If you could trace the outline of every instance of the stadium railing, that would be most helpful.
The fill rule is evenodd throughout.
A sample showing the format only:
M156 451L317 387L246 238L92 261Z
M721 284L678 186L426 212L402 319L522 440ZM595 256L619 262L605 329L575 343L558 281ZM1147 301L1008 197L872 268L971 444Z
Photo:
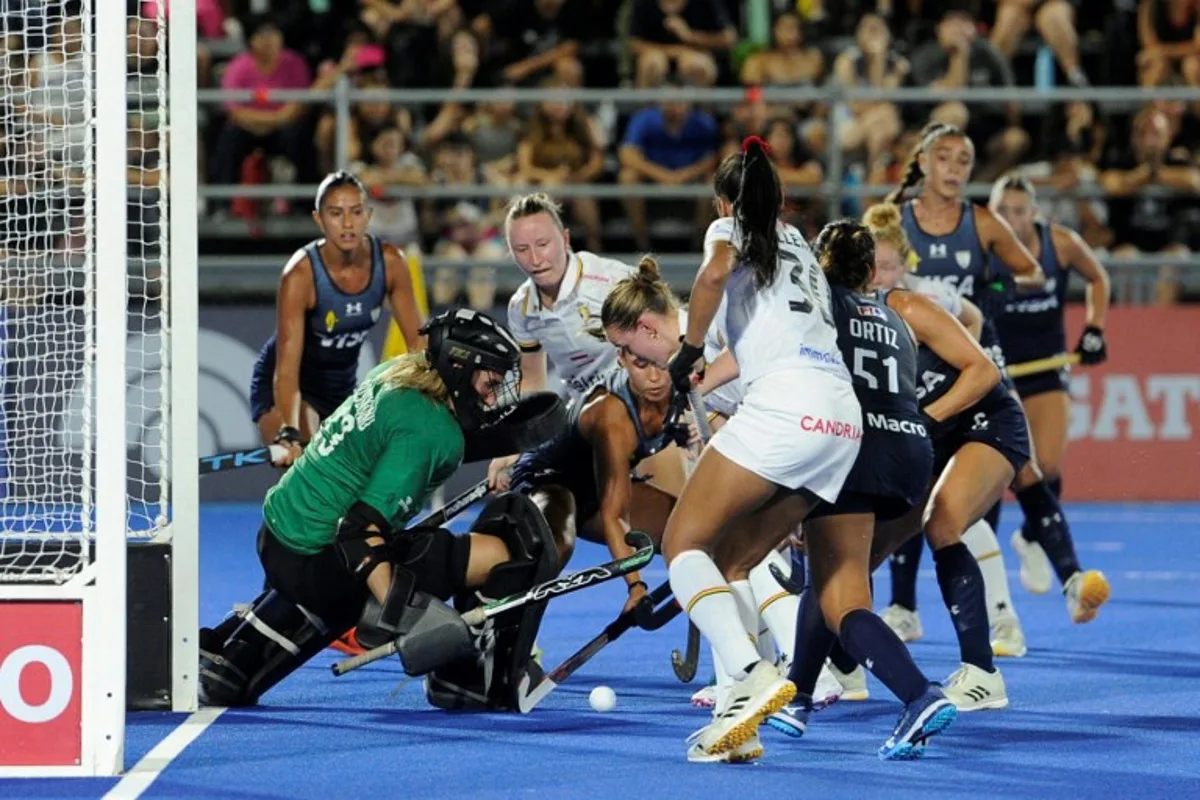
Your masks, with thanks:
M834 107L860 101L935 104L956 100L971 106L983 103L1020 103L1023 114L1043 112L1055 105L1075 101L1096 103L1107 111L1130 112L1154 100L1200 102L1200 88L1164 87L1149 91L1136 87L1103 87L1038 89L1023 87L951 89L910 88L890 89L833 86L811 87L612 89L357 89L344 77L330 90L281 90L269 92L270 99L331 107L336 116L335 161L338 168L348 166L348 140L353 103L371 101L408 105L453 102L468 103L503 100L523 106L549 99L571 100L586 106L612 105L620 109L634 109L666 100L685 100L699 104L730 107L754 97L768 103L819 103ZM1168 266L1182 268L1189 283L1200 278L1200 256L1145 256L1117 259L1101 254L1101 259L1115 274L1115 284L1122 300L1138 302L1151 296L1155 267ZM825 200L831 216L840 216L843 202L849 198L879 198L894 188L890 185L860 183L848 186L843 180L845 161L836 136L829 136L824 183L811 187L788 187L790 197ZM596 183L555 186L555 197L679 199L708 197L711 192L707 184L672 186L641 184L632 186ZM200 257L202 288L217 288L239 269L241 284L265 279L272 288L278 276L280 258ZM269 184L252 186L207 184L199 187L199 197L209 199L249 198L309 200L315 193L316 186ZM384 189L381 198L508 197L534 186L430 186ZM201 89L196 93L200 106L262 100L262 94L245 90ZM685 253L664 256L664 265L673 283L682 288L689 284L696 257ZM1039 198L1107 198L1101 186L1083 185L1066 190L1039 187ZM971 183L964 193L974 199L986 199L991 184ZM1161 187L1148 187L1142 193L1167 197L1180 194ZM437 258L425 257L427 268L444 265ZM475 265L502 267L508 265L471 262ZM460 267L462 262L445 262Z

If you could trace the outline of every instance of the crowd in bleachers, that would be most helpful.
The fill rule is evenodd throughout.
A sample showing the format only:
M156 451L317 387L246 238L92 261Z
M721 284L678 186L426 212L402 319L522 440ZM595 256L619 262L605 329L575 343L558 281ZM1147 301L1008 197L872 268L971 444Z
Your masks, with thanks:
M314 182L331 169L348 165L373 189L427 184L560 185L580 183L704 184L720 156L752 133L765 136L788 185L813 188L828 179L874 184L898 181L918 131L932 117L964 126L979 149L975 179L988 181L1017 166L1051 187L1100 186L1108 198L1051 202L1055 218L1076 228L1091 245L1115 253L1189 252L1200 246L1194 199L1148 196L1140 190L1151 183L1191 193L1200 187L1200 106L1149 99L1143 106L1112 109L1087 104L939 103L770 104L753 87L842 85L961 87L965 86L1200 85L1200 4L1191 0L525 0L197 0L201 86L259 90L254 101L202 107L202 178L213 184ZM333 109L271 99L270 89L330 88L344 78L361 88L746 86L745 100L732 107L673 101L638 109L555 101L520 108L508 103L353 104L344 164L340 164ZM640 201L577 198L566 205L577 241L597 251L680 250L696 247L712 208L707 201ZM445 258L502 255L498 200L467 198L457 201L382 200L373 223L380 234ZM59 5L45 0L6 0L3 45L7 83L23 67L29 92L70 72L70 54L51 46L71 19L33 32L34 8ZM305 202L234 200L203 202L206 223L227 225L308 213ZM157 0L129 0L131 74L156 63L153 24ZM828 212L822 201L796 199L788 205L792 220L812 234ZM828 177L830 146L840 149L840 175ZM457 291L449 277L434 292Z

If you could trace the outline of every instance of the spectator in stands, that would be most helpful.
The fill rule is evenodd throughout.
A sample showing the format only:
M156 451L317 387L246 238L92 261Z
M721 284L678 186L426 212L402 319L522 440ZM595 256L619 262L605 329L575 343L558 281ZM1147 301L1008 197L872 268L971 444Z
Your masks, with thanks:
M486 179L468 140L458 132L442 139L433 153L431 177L436 185L465 187L462 199L445 198L424 202L421 212L423 233L435 242L433 252L438 257L457 261L484 260L495 264L504 262L507 253L499 220L503 212L498 204L486 198L467 194L470 188L483 185ZM495 289L494 272L491 266L473 266L470 271L467 283L467 298L471 308L488 311L493 307ZM461 285L461 269L454 267L441 267L436 270L432 292L435 305L444 306L455 302Z
M935 40L922 46L913 54L911 68L912 82L918 86L953 89L969 87L1004 87L1014 85L1013 75L1006 59L988 41L978 37L975 19L971 13L960 10L950 10L944 14L937 26ZM976 176L979 181L991 181L1017 164L1030 145L1030 137L1020 125L1020 110L1016 103L974 103L969 106L953 101L934 109L932 116L959 124L965 117L968 136L974 141L979 154Z
M890 31L884 19L876 14L867 14L859 21L855 34L856 45L838 54L833 67L833 79L842 86L865 86L875 88L897 88L907 78L910 68L908 62L894 50ZM848 117L838 120L837 131L841 148L848 153L863 151L868 168L884 157L903 129L899 108L892 102L871 101L850 103Z
M656 87L674 70L689 83L699 86L710 86L716 82L720 72L718 63L737 42L737 31L719 0L632 0L629 34L631 51L636 61L636 82L639 87Z
M997 0L996 14L990 37L991 42L1005 58L1010 59L1014 56L1022 39L1032 26L1053 51L1069 82L1075 86L1086 86L1088 81L1081 67L1078 39L1075 23L1075 0Z
M382 196L389 190L399 187L424 185L428 181L424 164L416 154L406 149L406 133L392 121L377 127L367 149L368 159L353 164L352 169L361 179L374 198L371 218L368 230L404 250L420 243L419 220L415 203L409 199Z
M45 47L29 59L25 76L27 90L25 112L37 148L42 150L41 157L65 164L79 164L84 162L87 136L87 88L90 83L90 65L83 49L82 21L77 15L51 16Z
M381 99L358 100L351 105L345 155L348 163L362 160L379 130L396 126L406 138L411 135L413 124L409 110ZM388 89L386 75L383 70L384 54L380 47L368 43L348 45L338 65L323 64L317 87L332 86L341 75L348 77L354 87L360 89ZM333 109L323 112L316 125L315 139L316 151L322 173L326 174L342 166L335 151L337 139L337 115Z
M689 101L673 100L637 112L629 121L619 153L620 169L618 177L619 183L629 185L647 182L673 186L702 182L708 179L716 165L718 127L712 116L705 112L693 109ZM635 242L639 250L649 250L651 246L646 220L645 203L641 198L625 198L624 203L628 218L633 229ZM698 200L697 222L707 219L710 210L709 199Z
M504 0L489 5L486 12L473 20L472 28L485 44L485 65L488 72L501 76L505 82L518 85L539 83L549 72L556 74L564 70L566 78L581 70L578 59L581 40L589 38L586 4L569 0Z
M598 177L604 168L604 155L588 117L573 101L547 100L539 104L530 119L517 151L517 182L544 186L551 194L555 188L564 184L588 184ZM595 198L578 197L571 200L571 209L574 217L584 228L588 251L602 252L599 207ZM556 80L545 83L546 88L562 87Z
M770 155L784 188L809 187L818 187L824 179L824 171L820 163L796 137L796 122L790 117L776 117L771 120L764 129L763 135L770 148Z
M471 145L489 184L506 185L513 182L517 173L516 153L523 129L522 120L517 116L515 103L507 100L493 100L478 104L475 110L462 122L461 129Z
M740 77L743 84L753 86L766 86L812 87L819 85L824 78L825 62L821 49L805 42L800 17L791 11L778 15L773 23L771 48L749 55L743 64Z
M1046 186L1057 191L1077 189L1099 188L1100 173L1097 165L1103 151L1107 129L1097 121L1092 106L1086 103L1076 102L1057 106L1046 116L1041 139L1045 146L1045 156L1041 161L1024 165L1021 170L1036 186ZM1047 217L1077 232L1092 249L1107 251L1114 237L1108 226L1108 207L1103 197L1053 197L1040 200L1040 206Z
M393 86L449 88L457 74L451 54L453 37L464 26L464 16L459 4L451 0L403 0L397 3L386 0L364 0L360 20L367 25L385 48L389 84ZM473 69L470 76L473 83L475 75ZM431 111L436 114L436 105Z
M225 105L228 116L219 134L212 162L214 182L223 185L237 184L243 160L256 149L284 158L292 165L301 183L311 179L312 134L310 126L305 123L305 107L299 102L278 102L270 99L269 92L274 89L307 89L310 84L310 70L298 53L284 48L281 31L268 16L251 18L246 27L248 50L235 56L226 67L221 87L228 90L253 90L256 94L255 100L230 102Z
M1200 170L1192 166L1186 152L1172 151L1169 124L1165 114L1151 107L1139 113L1133 122L1129 148L1115 150L1101 177L1101 182L1110 197L1111 219L1117 244L1112 253L1117 258L1147 254L1186 255L1188 232L1183 214L1194 201L1190 196L1200 192ZM1157 299L1159 304L1168 305L1177 302L1180 289L1177 268L1164 266L1158 272ZM1164 197L1147 194L1142 190L1153 186L1169 189L1183 196Z
M468 30L460 28L443 41L449 48L443 48L440 42L433 72L432 85L440 88L465 89L475 85L480 74L481 46L476 36ZM440 106L426 106L423 113L428 123L421 133L420 142L423 150L429 151L443 138L452 132L459 131L468 111L466 106L453 100L448 100Z
M1200 10L1194 0L1139 0L1137 16L1138 37L1141 48L1137 56L1139 83L1146 88L1163 84L1173 75L1180 75L1191 86L1200 85Z

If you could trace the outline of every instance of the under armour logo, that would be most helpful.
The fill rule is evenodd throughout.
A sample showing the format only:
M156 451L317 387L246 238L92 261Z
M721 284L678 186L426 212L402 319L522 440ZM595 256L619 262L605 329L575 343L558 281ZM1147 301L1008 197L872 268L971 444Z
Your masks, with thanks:
M346 303L345 312L346 316L357 316L363 314L363 307L361 302Z
M948 254L947 244L942 244L935 243L930 245L930 249L929 254L931 258L947 258Z

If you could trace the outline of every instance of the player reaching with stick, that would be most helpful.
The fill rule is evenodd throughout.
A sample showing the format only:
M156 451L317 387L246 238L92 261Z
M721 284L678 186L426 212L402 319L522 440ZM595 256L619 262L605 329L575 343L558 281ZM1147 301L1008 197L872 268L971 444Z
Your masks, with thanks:
M685 407L664 368L623 350L617 354L617 367L572 406L569 427L548 444L522 455L512 469L511 486L516 491L529 493L536 499L545 487L561 487L571 494L578 536L589 541L606 543L615 559L631 555L633 551L624 538L630 527L648 533L658 544L676 498L631 475L642 462L689 435L682 413ZM625 575L629 590L624 610L633 609L649 590L638 572ZM634 276L625 280L654 283L659 280L657 263L649 256L643 258ZM545 505L548 517L565 520L568 516L555 500Z
M553 388L567 400L580 400L617 367L617 352L597 334L601 305L617 282L636 273L635 267L588 252L573 250L557 204L542 192L515 198L510 202L505 224L506 237L513 260L527 277L508 303L508 326L522 346L522 393L546 390L549 370L553 368L562 385ZM651 485L673 496L678 496L684 478L683 455L678 447L669 447L649 458L643 466ZM494 460L489 466L489 483L492 488L506 488L517 454Z
M1020 176L1007 176L994 185L989 208L1007 222L1024 245L1039 259L1048 277L1045 289L1011 297L996 322L1007 362L1018 363L1061 355L1066 347L1064 317L1069 270L1073 270L1086 282L1087 322L1075 350L1084 366L1103 363L1107 358L1104 325L1109 302L1110 286L1108 275L1091 250L1076 233L1060 225L1039 220L1033 186ZM1074 622L1086 622L1095 616L1098 604L1084 600L1109 593L1100 573L1081 571L1064 519L1061 525L1049 525L1029 513L1036 505L1030 504L1022 530L1013 533L1011 541L1021 560L1021 579L1026 588L1040 594L1050 590L1053 571L1067 591L1068 610ZM1030 427L1034 458L1017 481L1037 489L1039 474L1055 498L1061 498L1061 464L1066 447L1069 404L1067 380L1070 368L1064 368L1013 379ZM1044 539L1054 555L1052 564L1043 545Z
M378 366L318 430L309 446L266 497L257 550L271 587L242 612L213 629L201 630L200 698L209 705L249 705L357 622L370 596L379 603L379 631L439 628L448 651L422 654L428 661L449 662L475 654L473 634L444 602L468 588L495 598L555 577L574 549L568 530L554 536L539 509L527 499L510 493L493 500L471 527L478 533L461 537L439 528L403 530L434 490L456 472L471 437L487 436L502 425L499 413L516 400L520 378L518 345L510 334L483 314L461 309L439 315L424 328L429 343L426 352L402 356ZM497 630L499 672L508 677L528 660L540 609L534 603L513 630ZM461 684L443 680L437 685L443 699Z
M714 708L712 723L696 733L687 757L693 761L739 760L741 747L761 754L756 732L764 717L785 706L796 690L771 661L761 658L753 642L758 623L757 608L735 595L726 579L743 576L779 544L819 501L834 501L853 464L862 434L860 408L837 347L828 286L805 241L796 229L779 221L783 188L760 139L751 137L719 166L713 181L719 218L706 234L704 262L693 285L686 333L681 344L676 302L671 292L628 284L609 295L601 315L608 339L638 357L669 366L678 388L687 390L723 296L728 304L724 329L747 392L739 410L706 447L668 521L662 545L675 598L714 647L735 684Z
M294 463L320 423L348 398L356 386L360 352L386 301L412 351L419 352L425 345L418 332L423 320L414 292L409 267L398 249L365 232L371 216L366 191L358 178L344 171L327 175L318 188L312 217L323 235L295 253L283 270L276 301L277 329L262 346L253 371L250 390L252 416L265 444L282 444L287 452L275 465L284 467Z

